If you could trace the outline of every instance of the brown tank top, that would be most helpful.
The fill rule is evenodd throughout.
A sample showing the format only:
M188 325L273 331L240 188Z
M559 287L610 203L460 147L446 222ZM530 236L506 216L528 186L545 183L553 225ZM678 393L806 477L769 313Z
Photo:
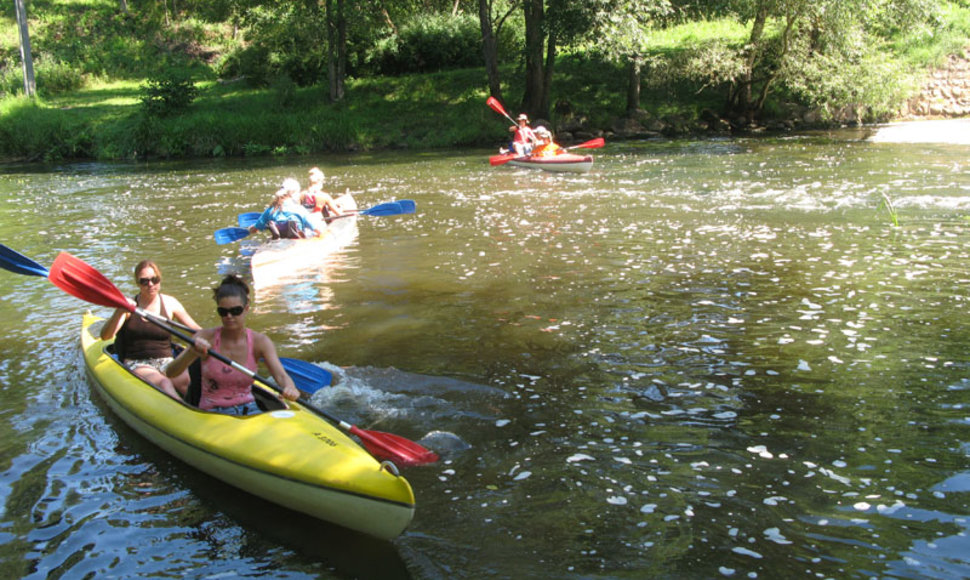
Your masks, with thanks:
M125 343L123 348L125 360L138 360L172 357L171 337L168 332L136 314L130 314L123 326L124 330L121 334ZM164 302L161 296L158 297L161 302L161 316L167 318Z

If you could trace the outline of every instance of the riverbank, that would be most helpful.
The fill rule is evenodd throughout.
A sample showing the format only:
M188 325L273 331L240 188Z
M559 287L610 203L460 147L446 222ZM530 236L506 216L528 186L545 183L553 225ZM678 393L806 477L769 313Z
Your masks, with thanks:
M300 88L287 83L260 90L247 89L242 82L200 82L199 95L187 110L165 117L147 116L141 107L141 86L135 82L117 82L45 101L7 100L0 102L0 162L50 162L62 160L112 160L306 155L310 153L399 149L426 150L498 146L508 138L508 122L485 105L488 94L481 82L482 70L470 69L408 76L350 81L344 102L331 104L324 86ZM554 92L560 96L553 108L555 119L533 121L553 128L559 142L566 146L602 136L609 141L672 138L690 136L721 136L784 133L862 124L864 112L851 106L829 114L791 106L784 116L765 120L726 117L716 112L715 103L698 102L687 96L660 107L645 95L644 103L665 113L642 110L626 116L622 99L625 80L588 61L563 59ZM966 53L949 61L947 70L929 73L927 87L917 99L925 104L947 94L958 104L941 110L947 116L970 109L970 58ZM936 113L940 108L910 101L898 118L919 119L917 112ZM595 98L585 87L595 83L608 98ZM504 99L509 111L515 111L517 96L509 92Z

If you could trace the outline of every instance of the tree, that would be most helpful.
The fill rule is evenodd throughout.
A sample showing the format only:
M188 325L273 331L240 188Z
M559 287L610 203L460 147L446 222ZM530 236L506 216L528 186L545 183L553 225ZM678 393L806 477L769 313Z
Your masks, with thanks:
M482 35L482 43L484 62L488 80L490 95L502 101L500 76L498 68L498 38L502 28L508 18L517 7L517 2L511 2L506 12L493 20L494 11L497 3L493 0L478 0L479 18Z
M523 5L525 25L525 88L520 108L533 117L548 117L548 110L543 55L546 37L544 28L545 10L544 0L523 0Z
M28 98L32 98L36 96L36 83L34 73L30 42L27 15L23 0L15 0L15 7L20 39L20 48L23 67L24 89L25 94Z
M525 31L525 90L522 101L522 109L535 118L548 117L549 112L550 90L559 43L567 43L578 38L587 31L591 24L591 0L523 0Z
M863 101L862 92L887 102L895 97L887 93L887 87L898 85L891 76L899 74L898 67L887 65L885 51L881 49L890 36L888 32L904 28L933 27L940 7L938 0L741 0L736 3L740 20L751 25L746 44L735 49L741 64L741 73L733 76L728 105L732 112L749 119L760 115L769 96L777 86L784 86L803 97L809 104L839 106Z
M641 70L649 42L650 31L663 18L671 13L672 9L669 0L594 0L593 26L590 30L593 42L610 60L626 63L628 68L628 83L626 105L627 113L632 114L640 107Z
M328 73L330 98L333 103L343 100L345 93L345 85L347 54L347 26L344 8L344 0L326 0L326 19L328 46Z

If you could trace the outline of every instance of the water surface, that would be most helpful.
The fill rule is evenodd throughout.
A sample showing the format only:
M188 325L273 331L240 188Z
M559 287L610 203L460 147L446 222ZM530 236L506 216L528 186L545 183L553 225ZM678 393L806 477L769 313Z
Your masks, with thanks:
M362 207L403 197L418 202L415 216L361 218L357 240L296 283L258 293L250 325L271 335L282 353L329 366L342 381L313 401L352 423L417 439L443 453L442 463L408 471L419 509L410 530L388 544L290 514L195 472L136 436L91 393L77 348L80 313L88 306L39 278L0 272L0 317L3 321L0 420L0 560L9 577L195 576L484 578L488 577L965 577L968 573L969 416L967 412L970 165L966 146L873 143L846 132L775 138L609 143L586 176L555 175L487 165L488 151L366 154L253 161L5 167L0 180L2 242L47 265L62 249L88 261L130 295L136 293L130 269L145 256L161 263L164 291L176 295L205 326L218 324L209 290L228 271L249 276L247 257L258 239L219 247L211 232L234 224L237 213L260 209L281 180L320 165L332 191L352 191Z

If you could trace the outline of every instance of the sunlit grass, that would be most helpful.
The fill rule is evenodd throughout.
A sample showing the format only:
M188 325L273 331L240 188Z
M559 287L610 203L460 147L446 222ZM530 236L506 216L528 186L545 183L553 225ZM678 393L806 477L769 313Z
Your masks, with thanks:
M749 35L748 27L733 19L716 19L687 23L652 32L650 36L652 46L659 52L696 47L697 45L716 41L732 44L746 41Z
M131 80L111 80L109 81L96 81L88 83L84 90L67 94L57 95L44 100L51 107L67 108L84 107L124 107L138 104L142 82Z

